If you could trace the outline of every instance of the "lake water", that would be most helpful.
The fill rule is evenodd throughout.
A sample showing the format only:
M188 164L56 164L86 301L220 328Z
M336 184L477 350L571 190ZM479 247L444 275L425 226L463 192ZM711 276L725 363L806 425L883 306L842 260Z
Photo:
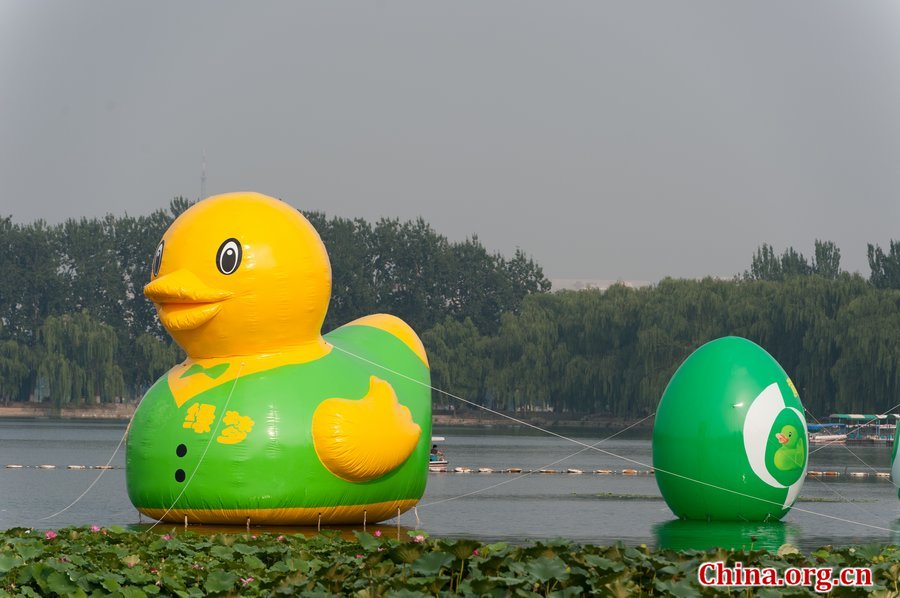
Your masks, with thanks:
M662 499L653 475L595 475L592 470L647 469L612 455L590 450L561 438L513 429L436 428L433 434L446 436L441 445L453 467L535 470L577 468L586 474L430 474L426 491L416 511L401 516L402 528L424 530L434 537L471 537L483 540L520 541L563 538L585 543L606 544L616 541L679 548L728 545L774 549L786 542L808 550L825 544L900 543L900 504L893 483L870 474L890 469L890 450L884 446L812 447L810 470L840 471L843 475L832 479L807 478L798 502L781 524L709 524L677 521ZM124 434L125 423L33 420L0 420L0 529L19 526L47 529L75 525L138 525L138 515L125 493L124 445L110 463L116 468L105 472L88 493L72 507L53 518L43 519L67 507L97 479L98 469L70 470L67 465L105 465ZM616 437L597 445L605 451L650 465L651 445L647 437ZM592 445L604 438L581 430L577 441ZM853 471L870 473L864 479L845 475ZM24 469L4 469L5 464L26 464ZM39 464L57 465L57 469L36 469Z

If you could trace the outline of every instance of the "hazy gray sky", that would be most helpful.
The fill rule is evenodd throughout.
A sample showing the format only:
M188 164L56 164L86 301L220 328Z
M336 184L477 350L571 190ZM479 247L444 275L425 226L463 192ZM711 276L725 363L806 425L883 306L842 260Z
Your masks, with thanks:
M656 281L662 277L730 276L747 269L753 252L762 242L811 254L815 238L836 241L846 268L868 274L865 245L900 238L900 2L807 1L435 2L168 2L0 0L0 213L20 222L153 211L177 195L200 196L201 151L207 155L207 194L251 189L283 198L301 209L351 217L422 217L454 241L476 233L489 248L509 254L518 246L535 256L549 276Z

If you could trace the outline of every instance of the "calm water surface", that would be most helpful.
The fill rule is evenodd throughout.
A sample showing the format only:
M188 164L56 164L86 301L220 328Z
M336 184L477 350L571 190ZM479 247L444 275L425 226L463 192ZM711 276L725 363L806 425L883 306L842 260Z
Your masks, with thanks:
M781 524L701 524L676 521L662 499L653 476L545 474L430 474L426 491L418 507L418 525L414 512L404 514L400 522L402 527L423 529L436 537L473 537L484 540L522 541L557 538L600 544L615 542L685 548L717 544L774 548L787 541L807 550L825 544L900 543L900 502L891 482L871 476L859 479L846 475L831 479L807 478L800 499ZM60 515L44 520L76 500L97 478L99 470L68 470L66 465L105 465L125 433L125 423L30 420L0 420L0 529L19 526L53 529L70 525L137 525L138 515L128 499L125 487L124 446L110 462L116 468L105 472L84 497ZM597 445L608 453L593 451L559 438L507 429L437 428L433 433L447 437L441 445L453 467L521 468L525 470L577 468L589 472L600 469L648 468L652 458L649 438L614 438ZM889 471L890 450L882 446L834 446L818 449L814 446L809 469L841 471ZM604 437L580 430L578 441L593 445ZM23 469L5 469L6 463L33 466ZM35 469L40 464L57 465L57 469ZM622 455L647 467L617 458Z

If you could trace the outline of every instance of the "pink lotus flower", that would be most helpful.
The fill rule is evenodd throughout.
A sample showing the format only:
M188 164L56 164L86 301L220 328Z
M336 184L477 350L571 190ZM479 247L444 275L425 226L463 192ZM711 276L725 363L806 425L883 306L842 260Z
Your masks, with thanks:
M166 535L162 536L162 539L168 541L172 539L172 536L169 534L164 534Z
M473 555L475 556L479 556L479 554L480 554L478 549L474 549L473 551Z
M45 533L45 537L47 540L51 540L55 539L58 535L55 531L50 530Z
M285 536L284 535L280 535L275 539L278 541L283 541L285 540Z
M355 558L359 559L363 558L363 555L361 554L357 554L356 553Z
M101 531L101 529L100 527L96 525L92 525L90 528L90 530L92 533L96 533Z
M155 574L158 573L158 569L154 568L151 568L150 571L151 574Z
M250 577L246 578L240 578L240 580L243 586L247 586L250 583L254 581L254 577Z
M374 532L374 536L377 537L381 537L382 533L381 530L377 530Z
M414 542L419 543L424 542L425 538L423 535L416 535L413 539Z

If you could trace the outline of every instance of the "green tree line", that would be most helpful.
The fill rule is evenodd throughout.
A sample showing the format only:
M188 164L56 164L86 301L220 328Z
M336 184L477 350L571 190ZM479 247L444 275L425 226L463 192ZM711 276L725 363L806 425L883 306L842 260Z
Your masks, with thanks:
M471 321L447 320L425 333L424 342L430 353L434 386L499 410L550 410L557 413L591 413L632 419L654 412L665 387L679 365L700 345L725 335L739 335L759 344L775 357L793 379L807 408L818 417L835 412L884 412L900 402L900 289L877 289L861 277L844 273L833 279L813 275L795 276L782 280L663 280L656 286L636 289L617 284L605 291L589 290L527 296L519 314L503 314L497 334L481 334ZM455 401L435 392L436 404L449 405Z
M159 325L153 305L143 295L155 246L174 218L190 206L192 202L176 197L166 210L158 210L147 216L108 216L101 218L71 220L52 226L40 221L29 224L14 224L9 216L0 221L0 402L46 400L56 405L112 402L137 398L163 373L184 357ZM524 295L549 291L550 285L539 266L520 249L511 258L489 253L477 238L451 243L422 220L404 222L387 218L374 223L307 213L329 251L333 272L333 297L325 324L325 331L370 313L387 312L397 314L421 332L448 318L471 319L485 334L497 331L502 313L517 313Z
M731 280L666 280L638 290L618 284L606 290L552 292L540 267L520 249L510 258L488 252L477 238L451 243L422 220L383 219L375 223L308 213L328 249L333 271L333 291L325 331L368 313L390 312L408 321L421 335L429 355L435 387L491 408L513 411L544 410L577 414L591 413L630 418L652 413L668 381L681 362L699 345L724 335L739 335L755 341L771 353L791 375L807 407L816 414L844 411L868 412L886 410L900 401L900 242L891 241L887 249L868 245L869 278L841 270L839 249L832 243L817 241L811 259L790 248L780 254L764 243L752 257L749 270ZM191 203L178 197L170 205L147 216L71 220L53 227L41 222L22 225L0 218L0 401L38 399L58 405L134 399L183 356L160 327L151 303L142 296L153 250L169 223ZM436 406L460 405L443 393L434 392Z
M664 280L654 286L637 289L618 284L604 291L590 290L525 296L519 313L503 314L498 333L486 334L471 320L448 319L426 332L423 338L430 354L434 386L470 400L499 410L591 414L633 418L653 413L665 387L679 365L700 345L725 335L738 335L754 341L770 352L792 377L808 410L823 417L835 412L883 412L900 403L900 242L892 241L887 251L868 244L869 280L840 269L840 251L832 242L816 241L811 260L791 247L779 255L766 243L752 257L750 269L731 280ZM436 405L452 406L456 400L438 391L433 395Z

